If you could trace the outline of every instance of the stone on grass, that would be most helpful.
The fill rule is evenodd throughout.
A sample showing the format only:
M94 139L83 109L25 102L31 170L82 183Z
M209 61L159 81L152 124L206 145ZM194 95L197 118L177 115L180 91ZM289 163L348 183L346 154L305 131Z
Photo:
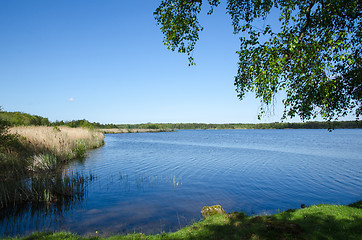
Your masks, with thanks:
M219 205L215 205L213 206L207 206L203 207L202 211L201 209L202 216L203 214L204 219L208 218L210 216L218 214L225 214L225 212L223 208Z

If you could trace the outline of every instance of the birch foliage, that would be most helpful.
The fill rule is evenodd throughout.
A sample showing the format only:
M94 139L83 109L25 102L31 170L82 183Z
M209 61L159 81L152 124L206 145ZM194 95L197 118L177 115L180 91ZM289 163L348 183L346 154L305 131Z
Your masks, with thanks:
M319 115L326 120L335 120L350 113L354 114L358 118L362 112L362 20L362 2L357 0L226 0L226 13L230 15L235 34L240 37L240 48L237 52L239 57L238 68L235 78L235 85L238 97L242 100L248 92L254 92L261 102L260 117L264 114L268 106L272 104L277 93L281 91L286 95L283 100L284 112L282 119L291 118L298 116L303 120L309 120ZM197 18L205 4L209 15L220 4L220 0L163 0L153 14L164 36L164 44L171 50L187 54L189 58L189 66L194 64L192 53L199 38L199 33L204 29ZM278 19L270 19L271 12L280 14ZM267 23L260 26L260 22Z

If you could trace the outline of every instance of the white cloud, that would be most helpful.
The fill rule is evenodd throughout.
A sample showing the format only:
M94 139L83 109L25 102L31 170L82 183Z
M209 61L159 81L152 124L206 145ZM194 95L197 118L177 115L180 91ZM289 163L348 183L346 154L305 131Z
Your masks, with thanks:
M74 102L75 99L72 97L71 97L66 100L69 102Z

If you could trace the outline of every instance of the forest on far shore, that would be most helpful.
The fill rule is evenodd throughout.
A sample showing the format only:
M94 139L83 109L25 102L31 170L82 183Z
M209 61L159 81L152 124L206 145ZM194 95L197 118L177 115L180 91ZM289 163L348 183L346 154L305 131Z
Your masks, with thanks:
M362 128L362 121L339 121L329 122L309 121L301 123L278 122L268 123L231 123L219 124L197 123L154 123L132 124L103 124L95 122L90 122L87 120L57 121L53 122L49 121L48 118L43 117L20 112L12 112L0 111L0 119L4 120L11 126L66 126L74 128L77 127L82 127L98 129L118 128L121 129L166 129L170 130L179 129L347 129Z

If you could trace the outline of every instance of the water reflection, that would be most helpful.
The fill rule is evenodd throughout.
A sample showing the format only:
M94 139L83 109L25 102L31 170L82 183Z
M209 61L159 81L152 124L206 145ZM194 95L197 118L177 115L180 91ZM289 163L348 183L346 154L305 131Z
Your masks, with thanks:
M30 203L19 205L4 209L0 209L0 216L1 214L0 223L1 221L0 228L1 234L5 236L18 234L22 234L36 230L52 230L58 227L62 226L63 221L64 217L64 213L75 207L80 203L79 199L71 202L67 201L61 203L59 202L53 204L41 203Z
M173 186L174 190L183 188L182 187L182 177L172 176L164 176L160 175L160 176L156 175L148 176L146 174L142 173L136 173L135 176L135 182L137 190L144 190L144 187L153 187L157 185L164 184ZM130 182L127 173L124 178L120 172L120 182L124 184L128 187L128 190L130 187Z
M83 216L67 223L72 226L72 232L76 232L86 236L101 236L105 237L116 234L123 234L137 232L142 232L148 234L153 234L165 231L165 232L174 231L189 224L190 224L190 216L195 222L199 220L198 216L193 216L182 208L175 210L171 201L166 207L161 201L156 201L151 196L150 198L126 199L121 199L118 203L107 207L101 206L98 208L87 210L83 209L83 212L79 213Z
M18 176L13 178L3 178L0 185L0 197L2 205L0 209L0 233L5 236L17 234L35 230L52 228L57 227L62 225L62 221L64 214L77 206L86 198L88 190L89 183L95 179L93 174L86 175L77 173L64 174L63 172L55 172L48 174L34 175L22 178Z
M90 173L86 174L81 172L67 173L63 172L58 174L35 176L23 179L12 179L12 182L2 182L0 187L2 195L7 192L27 192L27 198L22 201L17 201L12 204L7 204L6 207L0 208L0 236L12 236L34 231L52 230L67 230L69 225L69 215L75 214L83 209L82 203L87 199L88 189L91 186L95 187L106 182L107 186L101 185L109 191L117 185L119 190L127 193L142 192L148 188L163 185L172 186L175 191L182 189L182 178L175 176L170 176L154 175L148 176L144 173L140 172L134 174L122 173L101 178ZM76 223L80 232L82 232L90 226L100 221L108 221L114 217L118 216L124 205L131 206L128 210L123 212L123 216L128 216L129 222L117 227L118 232L120 229L124 232L134 228L135 225L142 217L146 223L155 213L156 209L142 207L144 201L137 204L133 201L128 201L118 205L117 210L93 209L85 211L86 218L82 221ZM114 232L114 227L110 227L108 231L102 230L107 233Z

